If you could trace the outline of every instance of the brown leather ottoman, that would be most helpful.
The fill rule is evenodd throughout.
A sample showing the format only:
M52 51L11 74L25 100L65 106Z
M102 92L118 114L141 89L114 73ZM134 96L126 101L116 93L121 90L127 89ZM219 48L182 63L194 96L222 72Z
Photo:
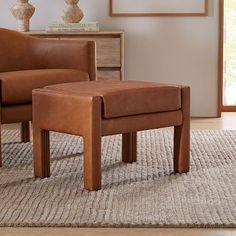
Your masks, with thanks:
M84 139L84 187L88 190L97 190L101 189L101 137L107 135L122 134L122 161L131 163L136 161L136 132L138 131L171 126L175 126L174 133L174 171L180 173L189 172L190 124L190 88L178 86L136 81L93 81L89 82L69 83L50 86L40 89L33 90L33 134L34 156L34 163L35 177L50 177L49 131L54 131L82 136Z

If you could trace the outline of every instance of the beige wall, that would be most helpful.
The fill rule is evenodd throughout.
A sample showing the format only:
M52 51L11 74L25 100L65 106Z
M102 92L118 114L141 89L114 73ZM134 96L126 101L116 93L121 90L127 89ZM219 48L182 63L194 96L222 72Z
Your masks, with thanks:
M146 18L113 18L109 17L109 0L80 0L82 8L85 14L85 20L90 21L99 21L102 28L113 29L124 29L126 34L125 47L126 79L139 80L150 80L160 82L186 84L192 86L192 116L215 116L217 112L217 65L218 43L218 0L210 0L210 11L208 17L204 17L166 18L162 17ZM36 6L37 10L32 20L32 29L44 29L48 22L59 20L64 4L64 0L30 0ZM9 7L17 0L0 0L0 27L15 28L16 23L9 11Z

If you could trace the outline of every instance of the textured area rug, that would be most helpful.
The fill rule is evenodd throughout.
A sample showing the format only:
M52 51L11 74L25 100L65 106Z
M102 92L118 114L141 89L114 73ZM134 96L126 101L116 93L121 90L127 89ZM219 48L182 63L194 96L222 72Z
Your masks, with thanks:
M170 130L139 132L138 141L138 162L133 164L126 164L121 162L121 139L120 135L103 138L102 151L102 175L103 181L102 190L95 192L89 192L83 189L83 157L81 153L83 149L82 139L78 137L51 133L51 167L52 173L51 178L41 180L33 178L32 155L32 144L13 143L18 140L19 134L15 131L4 131L2 135L4 140L3 149L4 166L0 170L0 226L54 226L77 227L236 227L236 131L196 131L192 132L191 155L191 172L187 174L173 174L172 149L173 145L172 138L174 133Z

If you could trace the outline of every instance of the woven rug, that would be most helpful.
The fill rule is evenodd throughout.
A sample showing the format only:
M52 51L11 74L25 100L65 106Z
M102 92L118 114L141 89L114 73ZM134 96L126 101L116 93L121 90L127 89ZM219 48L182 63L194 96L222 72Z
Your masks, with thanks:
M133 164L126 164L121 162L121 139L120 135L103 138L102 149L102 177L103 181L102 190L95 192L89 192L83 189L83 144L81 138L73 136L51 133L51 164L52 174L50 178L41 180L33 178L32 155L32 144L16 143L20 134L16 131L3 131L3 166L0 170L0 226L46 226L79 227L236 227L236 131L193 131L191 145L191 172L187 174L173 174L172 150L173 144L172 140L173 134L172 130L154 130L138 133L138 162Z

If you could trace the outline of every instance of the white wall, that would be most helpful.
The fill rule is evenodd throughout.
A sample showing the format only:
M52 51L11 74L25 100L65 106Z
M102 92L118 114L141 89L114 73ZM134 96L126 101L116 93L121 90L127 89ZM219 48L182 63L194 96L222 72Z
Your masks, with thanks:
M166 18L162 17L146 18L113 18L109 17L109 0L80 0L80 5L84 12L86 21L98 21L103 29L124 29L126 34L125 45L125 49L126 79L139 80L148 80L160 82L184 84L192 86L192 116L216 116L217 106L217 73L218 39L218 0L210 0L210 8L208 17L192 17ZM36 12L32 19L31 23L32 29L44 29L48 22L61 20L60 19L64 6L64 0L30 0L36 8ZM15 29L16 23L9 10L16 0L0 0L0 27L5 27Z

